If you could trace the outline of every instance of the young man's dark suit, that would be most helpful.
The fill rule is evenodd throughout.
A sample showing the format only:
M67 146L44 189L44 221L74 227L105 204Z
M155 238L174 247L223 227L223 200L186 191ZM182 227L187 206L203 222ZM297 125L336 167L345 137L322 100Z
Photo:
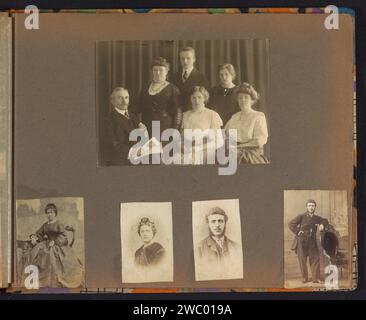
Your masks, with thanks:
M128 153L133 144L137 142L129 142L129 136L130 132L138 127L138 121L136 116L130 111L128 119L125 115L120 114L114 108L109 114L106 120L106 138L108 147L105 149L108 150L108 156L107 165L126 165L131 164L128 158Z
M238 244L225 236L224 235L223 242L223 247L221 248L210 235L204 239L198 244L198 249L199 257L205 261L211 263L220 264L223 260L230 259L237 256L238 252Z
M181 70L173 74L171 81L174 84L179 88L181 96L182 106L182 110L183 112L191 109L190 95L191 91L194 86L202 86L209 90L208 82L205 76L199 71L194 67L188 78L184 82L182 77L183 71Z
M317 231L317 225L323 224L325 228L328 224L328 220L314 214L311 216L308 212L300 214L288 223L289 228L295 235L294 243L293 248L297 253L300 267L302 275L303 281L308 281L307 258L308 256L311 270L312 277L312 281L320 281L320 266L319 249L317 243L316 235Z

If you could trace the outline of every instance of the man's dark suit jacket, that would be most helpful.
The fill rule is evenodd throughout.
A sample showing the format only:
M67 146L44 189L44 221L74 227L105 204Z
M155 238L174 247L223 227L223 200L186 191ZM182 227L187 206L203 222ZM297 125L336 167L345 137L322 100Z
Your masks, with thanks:
M171 79L171 82L176 85L179 89L181 94L181 98L182 108L183 112L191 109L190 95L191 91L194 86L202 86L209 90L208 82L205 76L195 68L194 68L189 76L185 82L183 82L182 75L182 71L174 73Z
M109 114L106 120L106 141L107 163L109 165L126 165L130 164L128 157L128 153L130 149L135 142L129 142L129 136L130 132L138 127L138 121L136 116L131 112L129 112L129 119L123 115L118 113L114 108Z
M297 249L298 239L298 233L303 230L305 236L310 239L316 240L317 224L323 224L325 228L328 224L328 220L317 215L313 214L312 218L306 211L306 213L300 214L290 221L288 225L290 230L295 234L295 238L292 247L293 251Z
M237 256L239 247L236 243L225 236L224 243L222 251L219 250L218 246L215 241L210 235L204 239L198 244L198 251L199 257L207 262L214 263L220 263L224 259L225 259Z

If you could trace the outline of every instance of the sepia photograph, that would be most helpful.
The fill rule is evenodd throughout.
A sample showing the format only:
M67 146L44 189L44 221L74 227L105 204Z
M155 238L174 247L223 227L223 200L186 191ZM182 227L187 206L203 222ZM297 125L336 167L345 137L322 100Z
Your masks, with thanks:
M247 39L243 40L161 40L96 41L96 95L99 166L113 166L147 164L226 164L234 159L236 164L269 164L269 108L268 103L269 39Z
M348 214L347 195L346 191L292 190L284 192L284 240L285 284L285 288L301 288L306 287L323 289L348 287L350 279L350 272L352 267L348 263L350 255L350 243L348 229Z
M82 198L45 198L41 199L16 200L16 256L17 262L16 269L17 283L19 287L24 287L26 278L28 275L27 266L35 266L38 268L39 280L39 287L56 288L79 288L83 286L85 274L84 263L84 206Z
M170 202L140 202L138 203L122 203L120 215L121 233L122 267L122 283L168 282L173 281L173 245L172 222L172 206Z
M243 261L242 242L241 227L239 203L239 199L230 199L228 200L196 201L192 203L192 219L195 271L195 277L196 281L211 280L238 279L243 279Z

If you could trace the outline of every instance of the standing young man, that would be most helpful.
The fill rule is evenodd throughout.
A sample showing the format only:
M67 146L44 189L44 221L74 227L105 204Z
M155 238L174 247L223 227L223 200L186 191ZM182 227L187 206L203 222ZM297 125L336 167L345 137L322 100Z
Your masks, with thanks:
M308 256L312 277L312 283L319 283L320 279L320 260L319 249L317 243L316 234L318 230L323 232L324 227L328 225L328 220L321 217L322 216L315 215L316 203L314 200L308 200L306 204L306 212L298 215L288 223L289 228L295 235L295 243L293 247L297 252L299 264L302 276L302 282L305 283L309 281L308 275L307 260Z
M182 97L182 102L183 112L191 109L190 102L190 92L194 86L204 86L208 91L209 87L208 82L205 76L199 71L195 67L196 56L195 55L195 49L191 47L185 47L180 50L179 55L180 62L181 66L181 70L172 75L172 83L176 85L179 89Z

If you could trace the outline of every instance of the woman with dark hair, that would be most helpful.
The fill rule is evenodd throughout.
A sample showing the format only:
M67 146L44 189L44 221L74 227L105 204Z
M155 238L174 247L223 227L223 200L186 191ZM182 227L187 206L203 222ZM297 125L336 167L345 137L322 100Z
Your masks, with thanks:
M222 119L224 126L234 113L240 111L236 98L237 85L233 83L236 77L235 69L233 65L228 63L219 65L218 69L218 73L220 84L210 89L210 107L219 114Z
M182 113L180 103L180 94L178 88L167 80L167 76L169 71L169 64L165 58L159 57L153 61L151 68L152 68L152 81L147 87L143 89L140 95L140 101L139 101L137 113L141 115L141 121L146 125L150 138L152 134L152 121L160 121L160 130L161 132L169 128L173 128L178 129L181 122Z
M161 261L165 254L165 250L159 242L153 242L153 238L154 238L157 231L155 225L155 223L148 218L144 216L140 221L138 225L138 233L144 244L135 252L135 264L141 266L145 266L156 265Z
M263 112L256 111L251 107L259 100L259 95L252 85L248 83L243 83L237 88L236 97L241 111L234 114L225 126L226 136L228 138L230 129L235 129L237 133L237 138L236 143L238 163L259 164L269 163L264 154L263 146L267 143L268 133L266 118Z
M55 204L50 203L45 206L45 212L47 220L35 234L37 240L30 254L30 264L37 266L39 270L39 279L41 287L59 287L76 288L81 286L83 282L83 267L81 262L75 255L73 250L69 245L65 227L57 218L58 211Z

